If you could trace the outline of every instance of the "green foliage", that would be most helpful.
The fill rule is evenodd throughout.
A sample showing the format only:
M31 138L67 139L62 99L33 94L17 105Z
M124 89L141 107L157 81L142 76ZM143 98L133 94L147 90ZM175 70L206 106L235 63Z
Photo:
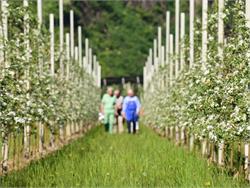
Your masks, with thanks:
M138 2L138 5L130 5L125 1L71 1L71 4L66 3L64 8L68 10L71 8L75 11L75 22L83 27L83 35L91 40L94 47L94 51L98 53L98 57L102 66L102 73L103 77L128 76L142 75L144 60L148 53L148 49L151 45L151 42L156 32L155 28L156 26L165 24L165 10L174 10L174 3L170 1L165 3L152 2L152 5L147 8L140 6L141 2ZM55 12L57 18L58 16L56 11L57 2L49 1L44 4L46 10L50 12ZM65 25L69 26L68 12L65 12ZM187 7L187 4L184 0L183 7ZM172 26L172 31L175 29Z
M49 36L45 26L41 32L38 29L38 25L35 18L30 10L19 5L10 3L8 19L8 40L1 39L1 43L4 44L4 58L0 68L1 75L0 80L0 106L1 110L0 121L0 131L7 133L15 130L19 130L28 125L35 126L40 122L54 129L65 124L70 120L74 121L85 120L85 122L95 120L98 112L99 92L93 82L93 78L85 72L82 68L78 67L78 62L64 60L64 65L69 64L69 79L66 79L66 73L57 69L53 78L50 71L50 65ZM64 55L56 53L55 62L57 65L59 62L59 57ZM29 33L23 32L29 24ZM25 22L23 18L29 13L29 17Z
M195 66L190 70L185 70L179 74L182 75L176 80L173 87L160 89L156 87L155 91L157 91L152 100L152 93L145 94L146 121L154 125L163 127L168 126L173 126L186 127L200 139L207 138L214 142L219 142L223 140L227 142L236 141L249 141L250 137L249 115L249 91L247 91L247 86L250 81L249 63L250 61L249 51L250 47L250 37L249 28L246 27L245 12L244 3L240 0L233 2L227 1L225 6L224 17L225 26L232 26L227 32L227 41L224 47L223 57L218 57L217 28L218 14L216 4L209 16L209 37L207 61L204 66L200 63L201 57L200 49L201 42L196 39L200 38L201 30L196 30L195 59ZM164 74L168 74L169 70L166 66L154 80L153 84L157 87L157 84Z

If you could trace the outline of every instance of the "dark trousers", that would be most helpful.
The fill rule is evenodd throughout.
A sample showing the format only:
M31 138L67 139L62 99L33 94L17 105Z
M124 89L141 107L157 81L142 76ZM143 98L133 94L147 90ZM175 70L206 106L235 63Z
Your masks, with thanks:
M130 127L132 123L133 131L134 135L136 132L136 121L127 121L128 134L129 133L131 133L131 130Z

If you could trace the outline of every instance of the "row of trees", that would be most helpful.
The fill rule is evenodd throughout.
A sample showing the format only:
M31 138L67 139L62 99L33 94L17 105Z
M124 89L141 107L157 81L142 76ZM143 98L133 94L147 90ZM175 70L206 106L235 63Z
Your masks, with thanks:
M55 23L53 14L49 14L49 30L43 22L42 0L32 1L26 0L14 2L5 0L1 0L0 50L0 131L2 134L2 139L0 143L2 146L2 153L1 157L3 174L7 172L10 161L15 159L16 150L22 152L21 157L27 159L31 158L31 148L34 147L39 156L46 154L46 148L56 149L56 138L59 138L62 145L76 133L82 133L90 123L95 121L97 115L100 89L101 75L101 68L92 50L89 46L89 41L85 38L85 53L83 53L82 28L77 26L78 37L75 36L74 11L70 10L70 32L65 34L64 29L63 0L58 0L59 8L59 37L56 36ZM22 141L16 145L22 149L13 148L9 147L9 144L21 139ZM38 140L34 146L31 145L31 135L36 135L35 139ZM49 130L49 138L45 134L45 130ZM37 7L37 12L32 8L35 4ZM47 139L49 139L49 147L45 144ZM15 155L10 158L10 153ZM78 39L76 43L74 39Z
M179 6L179 0L175 0L175 21L176 19L175 35L170 33L170 11L166 15L166 41L165 46L162 45L161 36L162 38L161 27L158 28L158 39L154 39L154 48L149 50L149 55L144 70L144 96L145 104L146 122L154 126L160 127L165 130L166 135L173 137L177 143L188 141L191 150L193 149L195 140L199 140L201 143L202 154L210 157L220 165L225 165L226 159L230 158L230 166L234 167L234 147L233 143L244 143L238 146L238 151L244 150L244 167L249 180L249 151L250 127L249 120L250 114L249 110L250 102L249 90L250 76L250 34L249 30L250 24L250 6L249 1L238 0L234 1L225 0L217 0L210 7L207 0L202 1L202 20L195 20L194 9L194 0L189 1L190 6L189 17L189 35L185 35L185 13L180 13ZM230 152L230 157L223 155L229 147Z

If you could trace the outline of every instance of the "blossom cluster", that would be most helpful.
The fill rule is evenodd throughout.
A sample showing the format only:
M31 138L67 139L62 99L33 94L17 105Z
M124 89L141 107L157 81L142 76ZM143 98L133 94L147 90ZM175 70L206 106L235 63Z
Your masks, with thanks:
M227 28L225 36L226 41L223 47L223 57L218 56L218 48L219 44L216 40L218 31L217 27L218 19L217 12L218 8L215 6L209 15L208 26L208 45L207 60L205 66L200 62L201 58L200 48L201 44L200 35L201 31L200 28L196 28L195 37L195 48L199 49L195 51L195 65L190 68L187 62L186 68L180 73L178 78L176 78L172 87L167 84L164 86L157 84L164 76L169 74L169 64L161 69L156 75L151 83L152 92L148 91L144 93L145 109L145 116L144 121L148 124L161 127L172 126L184 127L198 138L206 138L214 142L227 141L249 141L250 137L250 126L249 122L250 114L250 93L249 89L250 77L250 58L249 54L250 50L250 30L246 25L246 21L244 12L245 8L243 2L239 0L234 2L228 1L225 6L224 15L224 23Z
M0 76L0 130L9 133L12 131L21 130L23 127L28 125L35 128L39 122L54 129L57 127L66 125L68 121L76 121L90 122L97 118L99 98L99 90L94 82L93 77L86 72L75 60L66 60L64 51L62 54L56 53L55 60L55 75L52 77L50 68L49 33L47 29L43 25L42 30L38 29L38 24L32 12L26 8L9 5L8 10L8 39L1 35L0 41L3 46L1 49ZM59 68L59 58L63 57L64 70ZM28 23L29 27L29 32L25 34L25 28ZM24 16L28 11L29 17L24 21ZM69 72L65 71L67 66L69 66ZM56 51L59 46L55 46Z

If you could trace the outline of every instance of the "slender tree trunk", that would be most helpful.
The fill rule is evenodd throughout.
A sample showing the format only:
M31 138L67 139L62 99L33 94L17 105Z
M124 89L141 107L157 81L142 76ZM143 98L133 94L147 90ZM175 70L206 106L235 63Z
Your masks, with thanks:
M4 132L3 137L3 155L2 170L3 174L6 174L8 171L8 162L9 154L9 150L8 139L9 141L8 136L9 136L7 132Z

